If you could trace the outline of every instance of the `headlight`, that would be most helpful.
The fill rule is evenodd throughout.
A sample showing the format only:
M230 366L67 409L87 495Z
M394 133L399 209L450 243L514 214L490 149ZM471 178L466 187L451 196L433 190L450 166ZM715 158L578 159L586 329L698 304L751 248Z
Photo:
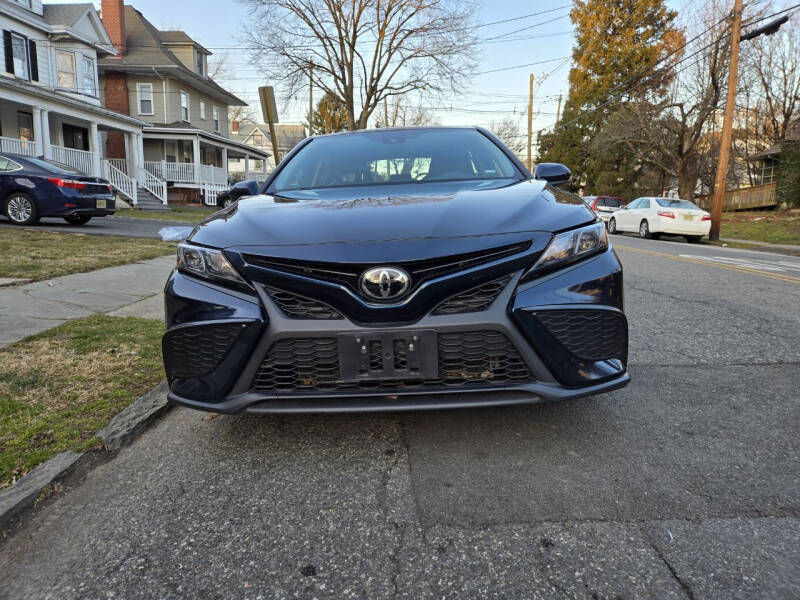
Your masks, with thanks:
M221 251L192 245L184 242L178 245L177 258L177 267L179 271L185 272L209 279L218 279L230 281L242 285L248 285L225 257Z
M556 235L531 269L525 275L523 279L530 279L532 275L537 275L562 267L593 254L603 251L608 247L608 239L605 224L600 222L588 226L565 232Z

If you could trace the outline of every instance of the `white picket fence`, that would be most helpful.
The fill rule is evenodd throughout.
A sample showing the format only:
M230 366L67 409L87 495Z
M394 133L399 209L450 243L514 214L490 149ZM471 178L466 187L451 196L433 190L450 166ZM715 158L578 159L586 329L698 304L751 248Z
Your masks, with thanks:
M217 202L217 198L219 194L228 189L227 185L211 183L204 183L201 187L204 203L209 206L216 206Z

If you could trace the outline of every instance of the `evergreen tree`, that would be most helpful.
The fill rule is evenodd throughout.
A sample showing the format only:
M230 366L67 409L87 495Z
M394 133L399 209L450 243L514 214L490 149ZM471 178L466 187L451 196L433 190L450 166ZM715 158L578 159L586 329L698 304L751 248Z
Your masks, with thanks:
M318 102L314 111L310 118L313 133L318 134L333 133L347 129L347 110L345 104L340 100L331 94L326 92Z

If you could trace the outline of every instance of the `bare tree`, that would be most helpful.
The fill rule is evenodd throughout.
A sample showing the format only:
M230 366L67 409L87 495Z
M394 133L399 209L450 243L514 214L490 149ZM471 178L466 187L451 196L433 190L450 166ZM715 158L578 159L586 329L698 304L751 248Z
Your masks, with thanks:
M525 135L522 131L518 122L511 118L506 118L498 122L491 122L489 128L514 154L521 156L527 147Z
M390 103L385 99L381 108L375 113L378 115L375 121L375 127L411 127L435 125L438 124L438 120L434 117L423 107L418 105L413 106L406 103L406 99L402 97L398 97L394 102Z
M289 93L296 93L312 79L314 85L342 101L346 106L349 130L366 128L371 115L385 98L391 99L413 92L437 93L460 90L471 70L475 52L471 23L474 12L473 2L460 0L239 0L251 9L245 38L255 48L254 63L273 81L282 82Z
M752 47L744 62L744 69L754 79L753 92L757 95L756 106L756 114L761 126L762 133L773 143L783 140L794 122L800 119L800 22L795 14L776 34L769 36L761 36L752 41Z

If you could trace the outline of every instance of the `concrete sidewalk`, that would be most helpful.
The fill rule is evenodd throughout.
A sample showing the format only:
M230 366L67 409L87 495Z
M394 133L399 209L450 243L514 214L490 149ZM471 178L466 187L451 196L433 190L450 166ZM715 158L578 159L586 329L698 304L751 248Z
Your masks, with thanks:
M167 256L154 259L83 273L74 274L11 288L0 288L0 349L26 337L58 325L70 319L105 313L117 316L139 316L147 318L163 318L163 308L161 304L161 294L165 282L175 263L174 257Z

